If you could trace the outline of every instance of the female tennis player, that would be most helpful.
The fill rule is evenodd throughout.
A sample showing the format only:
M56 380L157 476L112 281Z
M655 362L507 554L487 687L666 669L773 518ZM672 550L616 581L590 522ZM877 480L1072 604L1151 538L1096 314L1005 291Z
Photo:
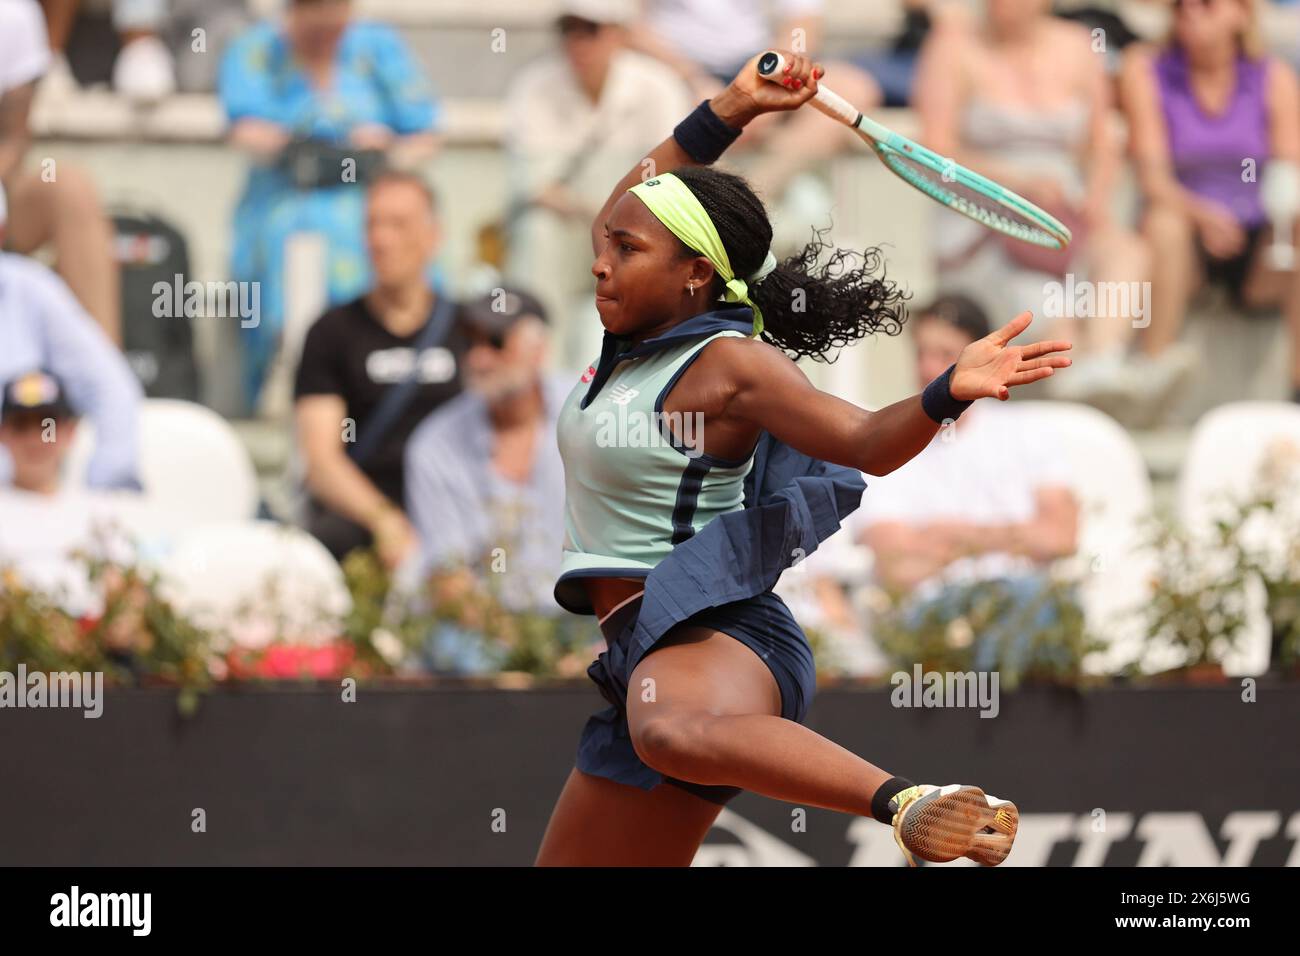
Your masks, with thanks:
M590 719L538 853L537 865L688 865L724 804L744 789L784 801L872 817L891 827L908 863L968 858L992 866L1006 858L1018 824L1017 808L970 785L922 786L873 765L802 725L816 687L809 641L772 589L781 573L817 547L861 501L864 473L883 476L919 453L944 424L981 396L1006 400L1010 388L1047 377L1070 363L1065 340L1010 346L1031 320L1028 312L963 350L958 361L921 394L871 413L814 388L793 360L822 357L872 332L897 333L902 327L904 294L886 279L877 249L859 253L829 248L820 233L800 254L778 264L768 249L773 232L763 206L743 179L708 167L755 115L797 108L814 96L822 69L806 57L782 50L789 68L782 85L758 78L755 57L720 95L702 104L617 185L593 224L595 298L605 332L601 356L576 385L559 415L558 438L566 473L566 541L556 600L570 611L597 615L607 648L588 670L610 706Z

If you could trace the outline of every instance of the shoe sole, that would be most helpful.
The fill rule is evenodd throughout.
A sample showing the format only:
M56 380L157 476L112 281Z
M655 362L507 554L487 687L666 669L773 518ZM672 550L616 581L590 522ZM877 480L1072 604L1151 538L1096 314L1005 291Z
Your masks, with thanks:
M995 866L1001 863L1010 852L1018 826L1018 811L1014 804L985 794L982 790L975 786L949 785L920 798L907 807L899 824L899 831L903 844L915 855L929 862L947 862L965 856L982 865Z

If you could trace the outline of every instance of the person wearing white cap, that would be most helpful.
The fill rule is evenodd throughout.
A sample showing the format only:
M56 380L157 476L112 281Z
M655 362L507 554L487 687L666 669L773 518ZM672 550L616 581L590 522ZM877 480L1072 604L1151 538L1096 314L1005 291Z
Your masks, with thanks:
M120 342L120 278L113 250L113 231L90 178L81 170L60 161L49 176L46 169L31 172L22 165L30 143L29 114L37 84L51 66L51 55L44 17L36 0L5 0L0 3L0 182L8 191L10 221L4 247L27 255L48 244L53 247L58 269L80 301L114 342Z
M87 469L86 483L92 487L140 490L137 472L137 448L138 408L143 396L141 387L122 353L77 300L63 280L45 266L20 254L0 252L0 383L33 369L46 369L61 381L73 406L84 411L95 427L95 448ZM0 444L0 486L10 483L14 465L8 451ZM5 238L6 204L4 190L0 185L0 245Z
M721 90L754 52L773 47L793 46L812 55L821 55L824 0L647 0L643 1L641 18L628 30L628 44L667 63L689 83L696 97L711 97ZM835 124L829 124L814 110L761 117L737 143L738 152L761 144L763 150L746 173L770 198L779 198L796 177L837 153L860 148L860 141ZM883 102L883 92L870 74L847 61L825 60L828 82L840 96L866 110ZM771 135L776 124L782 124L780 135Z
M636 4L619 0L564 0L557 16L558 49L521 69L507 92L506 140L513 197L506 224L508 249L505 272L510 281L533 291L546 306L560 338L558 355L586 354L599 343L587 333L599 326L591 306L593 282L590 272L590 220L608 184L641 155L645 143L667 135L692 105L687 87L666 65L624 46L625 26L637 16Z

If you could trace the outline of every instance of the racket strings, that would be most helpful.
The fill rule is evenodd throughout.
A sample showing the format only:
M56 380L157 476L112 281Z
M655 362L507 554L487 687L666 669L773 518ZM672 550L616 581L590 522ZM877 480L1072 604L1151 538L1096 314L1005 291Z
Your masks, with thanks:
M897 153L887 152L883 158L898 175L923 192L954 210L998 231L1030 243L1051 248L1061 248L1059 238L1016 210L957 180L948 181L943 174Z

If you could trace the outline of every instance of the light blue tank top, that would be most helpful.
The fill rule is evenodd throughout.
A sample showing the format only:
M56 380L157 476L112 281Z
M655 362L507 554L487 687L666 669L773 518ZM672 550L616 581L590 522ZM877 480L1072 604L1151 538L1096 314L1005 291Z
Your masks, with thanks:
M640 577L716 516L743 508L745 478L753 464L753 453L739 461L727 461L701 452L701 418L698 413L670 417L662 408L671 388L708 343L720 337L745 337L741 331L724 330L617 364L601 389L584 409L581 404L588 391L587 379L575 386L562 407L557 426L558 443L565 470L565 534L560 578L556 587L557 601L571 609L585 605L581 579L592 577Z

